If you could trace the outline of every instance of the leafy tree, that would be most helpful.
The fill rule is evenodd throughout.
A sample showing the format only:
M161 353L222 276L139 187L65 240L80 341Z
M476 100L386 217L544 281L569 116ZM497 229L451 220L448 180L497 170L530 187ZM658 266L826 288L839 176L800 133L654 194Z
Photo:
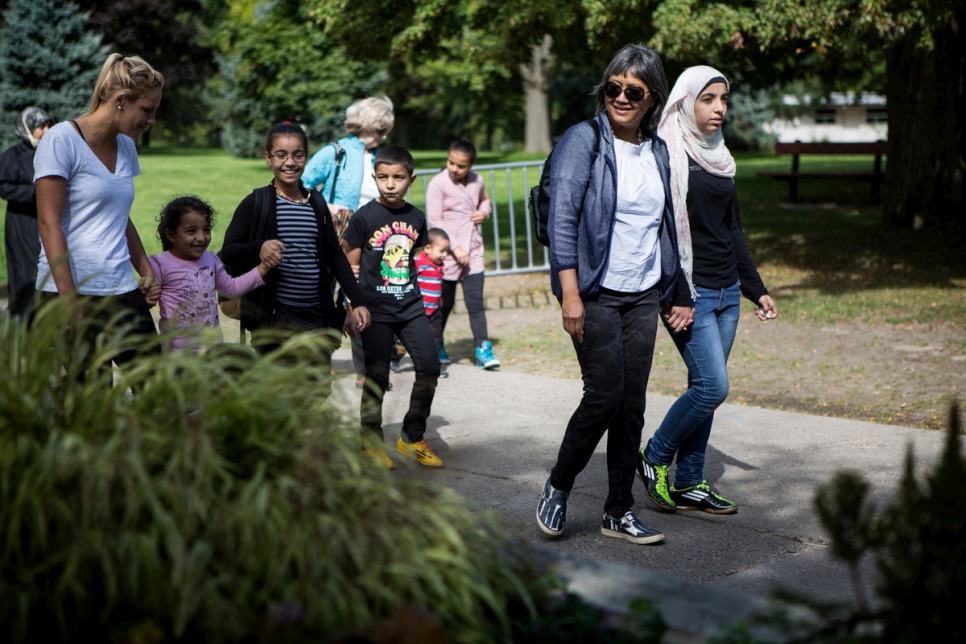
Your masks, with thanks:
M112 49L120 54L141 56L165 76L164 98L158 112L158 125L162 132L171 135L185 134L192 125L204 122L207 116L207 103L201 99L206 82L215 72L213 49L202 44L202 34L198 24L204 25L205 16L200 0L77 0L81 8L90 11L89 27L112 43ZM143 136L150 137L151 129Z
M107 49L101 45L101 38L86 30L87 15L80 12L75 5L65 0L10 0L0 32L0 141L4 148L15 141L12 127L21 111L32 104L42 107L57 121L77 116L83 112L89 100L100 66L107 54Z
M891 121L883 207L886 226L954 223L962 225L964 156L966 152L966 134L960 116L964 111L964 79L966 64L962 26L966 20L966 5L956 0L743 0L728 3L711 0L663 0L653 15L658 29L654 43L664 52L681 59L713 58L756 62L758 73L788 77L817 72L834 77L861 75L864 70L884 68L884 87Z
M344 135L344 109L354 101L384 91L386 79L385 63L351 60L335 39L307 22L300 6L295 0L281 0L271 3L253 3L246 0L230 0L225 16L217 31L219 77L212 83L216 95L213 115L222 128L222 143L231 154L239 156L257 156L261 154L266 133L273 124L287 119L306 127L311 146L316 148Z

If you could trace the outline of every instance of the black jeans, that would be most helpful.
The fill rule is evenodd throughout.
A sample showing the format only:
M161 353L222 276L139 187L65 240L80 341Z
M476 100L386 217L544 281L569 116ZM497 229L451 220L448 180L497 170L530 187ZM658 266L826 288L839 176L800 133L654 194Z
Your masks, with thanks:
M446 322L455 305L457 284L462 284L464 300L470 319L470 324L476 347L482 346L482 343L488 339L488 334L483 293L484 279L484 272L468 275L462 282L447 280L442 281L442 293L440 309L442 316L441 332L445 332Z
M105 296L78 296L84 311L82 340L92 353L95 349L98 335L103 332L110 319L117 314L123 314L120 323L132 325L130 346L116 355L112 361L120 368L140 356L161 354L162 347L153 319L140 291L134 290L124 294ZM81 379L88 379L92 369L106 375L110 370L110 364L86 364L80 374ZM59 297L56 293L40 292L37 298L37 306L43 306Z
M607 446L608 492L604 510L613 517L620 517L634 506L632 488L643 426L647 387L656 337L659 308L659 296L656 287L641 293L620 293L603 289L597 295L584 300L585 314L583 343L574 342L584 385L583 399L569 421L550 479L553 487L570 492L577 476L587 465L604 433L608 432Z
M294 335L307 332L324 333L325 337L318 347L318 354L313 357L313 363L318 366L319 395L321 400L326 400L331 393L332 381L331 370L332 354L341 343L339 331L330 327L321 305L305 307L292 307L277 302L272 323L263 325L252 333L252 348L263 355L277 349L288 339Z
M434 338L427 315L420 315L414 319L398 322L373 322L362 334L365 356L366 381L361 400L361 422L363 431L371 433L376 440L382 441L382 402L389 380L389 359L394 335L399 338L413 361L415 373L415 379L410 398L409 410L404 418L402 432L404 439L411 443L423 440L440 372L440 364Z

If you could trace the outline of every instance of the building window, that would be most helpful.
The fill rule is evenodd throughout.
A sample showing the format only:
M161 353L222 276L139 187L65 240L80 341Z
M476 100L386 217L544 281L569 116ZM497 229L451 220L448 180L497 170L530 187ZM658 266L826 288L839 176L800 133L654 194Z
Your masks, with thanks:
M866 124L888 124L887 114L887 110L883 108L869 108L866 112Z
M832 109L817 109L815 112L815 124L836 124L836 110Z

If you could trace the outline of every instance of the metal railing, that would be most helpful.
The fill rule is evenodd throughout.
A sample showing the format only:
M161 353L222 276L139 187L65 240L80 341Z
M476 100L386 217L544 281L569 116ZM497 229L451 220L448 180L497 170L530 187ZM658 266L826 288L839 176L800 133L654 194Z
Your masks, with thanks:
M504 275L550 270L549 250L533 237L529 201L530 186L538 184L544 160L511 163L474 165L473 171L483 177L491 203L491 219L479 227L484 237L485 258L487 275ZM416 170L417 179L410 191L410 201L419 207L425 208L426 194L430 178L439 173L440 169ZM488 231L492 240L487 241ZM421 184L421 195L417 188Z

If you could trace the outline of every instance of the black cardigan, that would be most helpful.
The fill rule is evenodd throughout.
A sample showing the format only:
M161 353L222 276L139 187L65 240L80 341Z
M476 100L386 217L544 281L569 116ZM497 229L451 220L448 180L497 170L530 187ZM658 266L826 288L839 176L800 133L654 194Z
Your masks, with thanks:
M249 271L260 263L260 250L265 241L277 238L276 197L274 185L255 190L238 205L226 232L222 249L219 254L229 274L236 277ZM365 306L365 297L355 278L347 258L340 246L327 205L318 191L311 191L309 202L316 216L319 233L317 242L320 259L319 297L329 326L338 327L338 318L332 296L332 280L333 274L353 304ZM258 288L242 297L242 326L250 331L272 321L274 317L278 271L270 271L265 278L266 286ZM262 191L262 198L268 201L268 216L256 218L255 205L257 191Z

